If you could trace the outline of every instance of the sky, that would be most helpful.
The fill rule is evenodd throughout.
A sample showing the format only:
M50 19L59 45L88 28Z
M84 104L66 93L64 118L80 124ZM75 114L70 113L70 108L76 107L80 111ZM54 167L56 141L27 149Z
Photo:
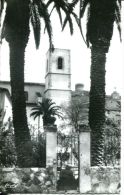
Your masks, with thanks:
M75 30L73 35L71 36L68 28L62 33L58 18L54 13L52 17L53 31L53 35L54 47L57 48L70 49L71 53L71 73L72 89L73 91L76 83L84 83L84 90L90 90L90 67L91 63L90 54L91 54L90 49L87 48L80 34L79 30L75 23L74 28ZM26 49L25 60L25 81L30 82L36 82L45 83L45 77L46 53L49 47L49 41L47 33L43 33L44 29L43 25L41 36L41 42L40 46L38 50L35 49L35 45L32 31L31 29L30 39L28 45ZM108 55L107 53L106 72L106 94L110 94L116 89L121 95L123 86L122 83L122 75L123 69L122 62L123 64L122 55L122 43L120 43L119 34L117 30L117 26L115 25L113 37L110 48ZM1 49L1 59L0 70L1 68L0 76L0 80L9 80L9 50L7 42L4 39ZM82 22L83 31L85 35L85 18ZM123 7L122 16L124 15L124 5ZM124 26L124 20L122 26Z

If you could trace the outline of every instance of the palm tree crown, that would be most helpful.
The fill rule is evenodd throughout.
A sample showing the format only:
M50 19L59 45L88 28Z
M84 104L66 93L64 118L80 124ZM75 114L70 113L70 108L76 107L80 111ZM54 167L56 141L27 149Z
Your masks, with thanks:
M52 28L50 19L47 7L43 1L41 0L28 0L27 3L27 4L29 8L29 19L31 22L33 28L34 36L36 47L37 49L39 46L40 42L40 38L41 22L40 18L43 18L44 21L46 26L47 32L49 37L50 47L51 48L53 47L52 38ZM6 13L3 25L2 34L2 38L6 38L7 42L9 40L7 39L12 39L12 34L13 32L11 27L13 26L14 28L16 25L17 29L16 30L18 29L19 21L21 22L21 18L23 18L23 13L20 13L20 20L19 18L15 18L15 20L12 13L13 11L13 13L17 11L16 7L20 6L20 4L16 5L15 5L16 3L11 0L10 1L6 0L1 0L1 4L0 15L1 15L4 8L4 3L6 2L9 9L6 9ZM26 21L24 22L23 20L25 26L26 22ZM22 25L22 24L23 23L19 24Z
M110 45L110 41L112 37L113 33L113 25L115 21L116 23L119 31L120 37L121 40L121 25L120 27L121 17L120 13L121 5L121 0L110 0L112 1L102 0L80 0L80 21L82 17L83 17L86 10L86 8L88 8L87 15L87 29L86 40L88 47L90 43L91 44L94 44L101 47L102 45L108 52L108 49Z
M59 117L59 118L63 119L61 111L60 112L61 107L55 105L55 104L56 103L51 101L53 100L47 98L43 99L43 101L38 103L38 105L36 107L32 108L32 112L33 111L30 116L34 116L34 120L35 119L39 116L42 115L43 120L43 124L46 125L50 124L54 124L55 120L56 120L55 116Z

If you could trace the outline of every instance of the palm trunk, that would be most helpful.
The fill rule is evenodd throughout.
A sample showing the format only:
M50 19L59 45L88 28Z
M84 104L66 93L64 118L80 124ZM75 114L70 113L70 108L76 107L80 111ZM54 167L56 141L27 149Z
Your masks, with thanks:
M4 35L6 39L6 40L9 44L10 54L10 68L11 86L12 104L13 120L15 139L15 143L17 155L17 165L20 167L31 167L32 165L32 147L29 129L27 123L26 109L26 105L24 93L24 55L26 46L28 41L29 33L29 19L30 15L29 4L29 0L20 0L22 1L14 0L7 0L7 5L5 19L5 30Z
M24 54L25 48L21 41L17 41L15 40L14 44L13 42L9 44L10 50L10 69L11 83L12 103L13 121L15 137L15 141L17 156L17 165L20 167L30 167L32 164L32 150L30 134L29 129L27 124L26 107L24 91Z
M29 129L27 124L26 107L24 92L24 55L25 47L22 43L22 41L16 41L15 39L15 42L11 42L9 45L10 49L10 67L11 85L12 103L13 121L15 137L15 141L17 156L17 165L20 167L30 167L32 164L32 150L30 134Z
M93 46L91 50L91 58L92 62L91 69L91 83L90 94L89 116L89 122L91 130L91 165L93 166L97 166L102 164L103 162L103 156L104 142L103 135L104 137L104 133L105 113L105 73L106 53L104 49L104 48L97 47Z

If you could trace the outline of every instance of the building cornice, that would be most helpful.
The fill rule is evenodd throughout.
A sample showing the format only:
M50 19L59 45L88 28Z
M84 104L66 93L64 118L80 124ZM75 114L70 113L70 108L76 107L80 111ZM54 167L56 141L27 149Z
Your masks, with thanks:
M66 92L64 91L71 92L71 90L62 89L58 89L50 88L52 89L48 89L43 92L45 93L49 90L62 91L63 91Z
M71 74L69 73L59 73L53 72L49 72L45 75L45 78L50 74L54 75L52 74L59 75L64 75L71 76Z
M36 86L37 85L41 86L45 86L45 83L40 83L28 82L23 83L26 85L32 85ZM10 84L10 81L0 81L1 84Z
M61 50L70 52L70 49L66 49L54 48L54 52L56 50L61 51ZM46 54L49 53L50 53L50 49L48 49L46 53Z

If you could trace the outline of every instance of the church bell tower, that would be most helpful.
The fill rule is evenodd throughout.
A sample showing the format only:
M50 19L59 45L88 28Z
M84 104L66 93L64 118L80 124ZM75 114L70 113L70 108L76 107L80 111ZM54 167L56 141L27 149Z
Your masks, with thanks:
M45 97L48 98L52 99L57 105L60 105L66 102L70 101L71 97L71 75L70 56L70 50L64 49L60 49L56 48L55 47L54 52L50 52L50 50L49 49L46 55L46 67L45 86Z

